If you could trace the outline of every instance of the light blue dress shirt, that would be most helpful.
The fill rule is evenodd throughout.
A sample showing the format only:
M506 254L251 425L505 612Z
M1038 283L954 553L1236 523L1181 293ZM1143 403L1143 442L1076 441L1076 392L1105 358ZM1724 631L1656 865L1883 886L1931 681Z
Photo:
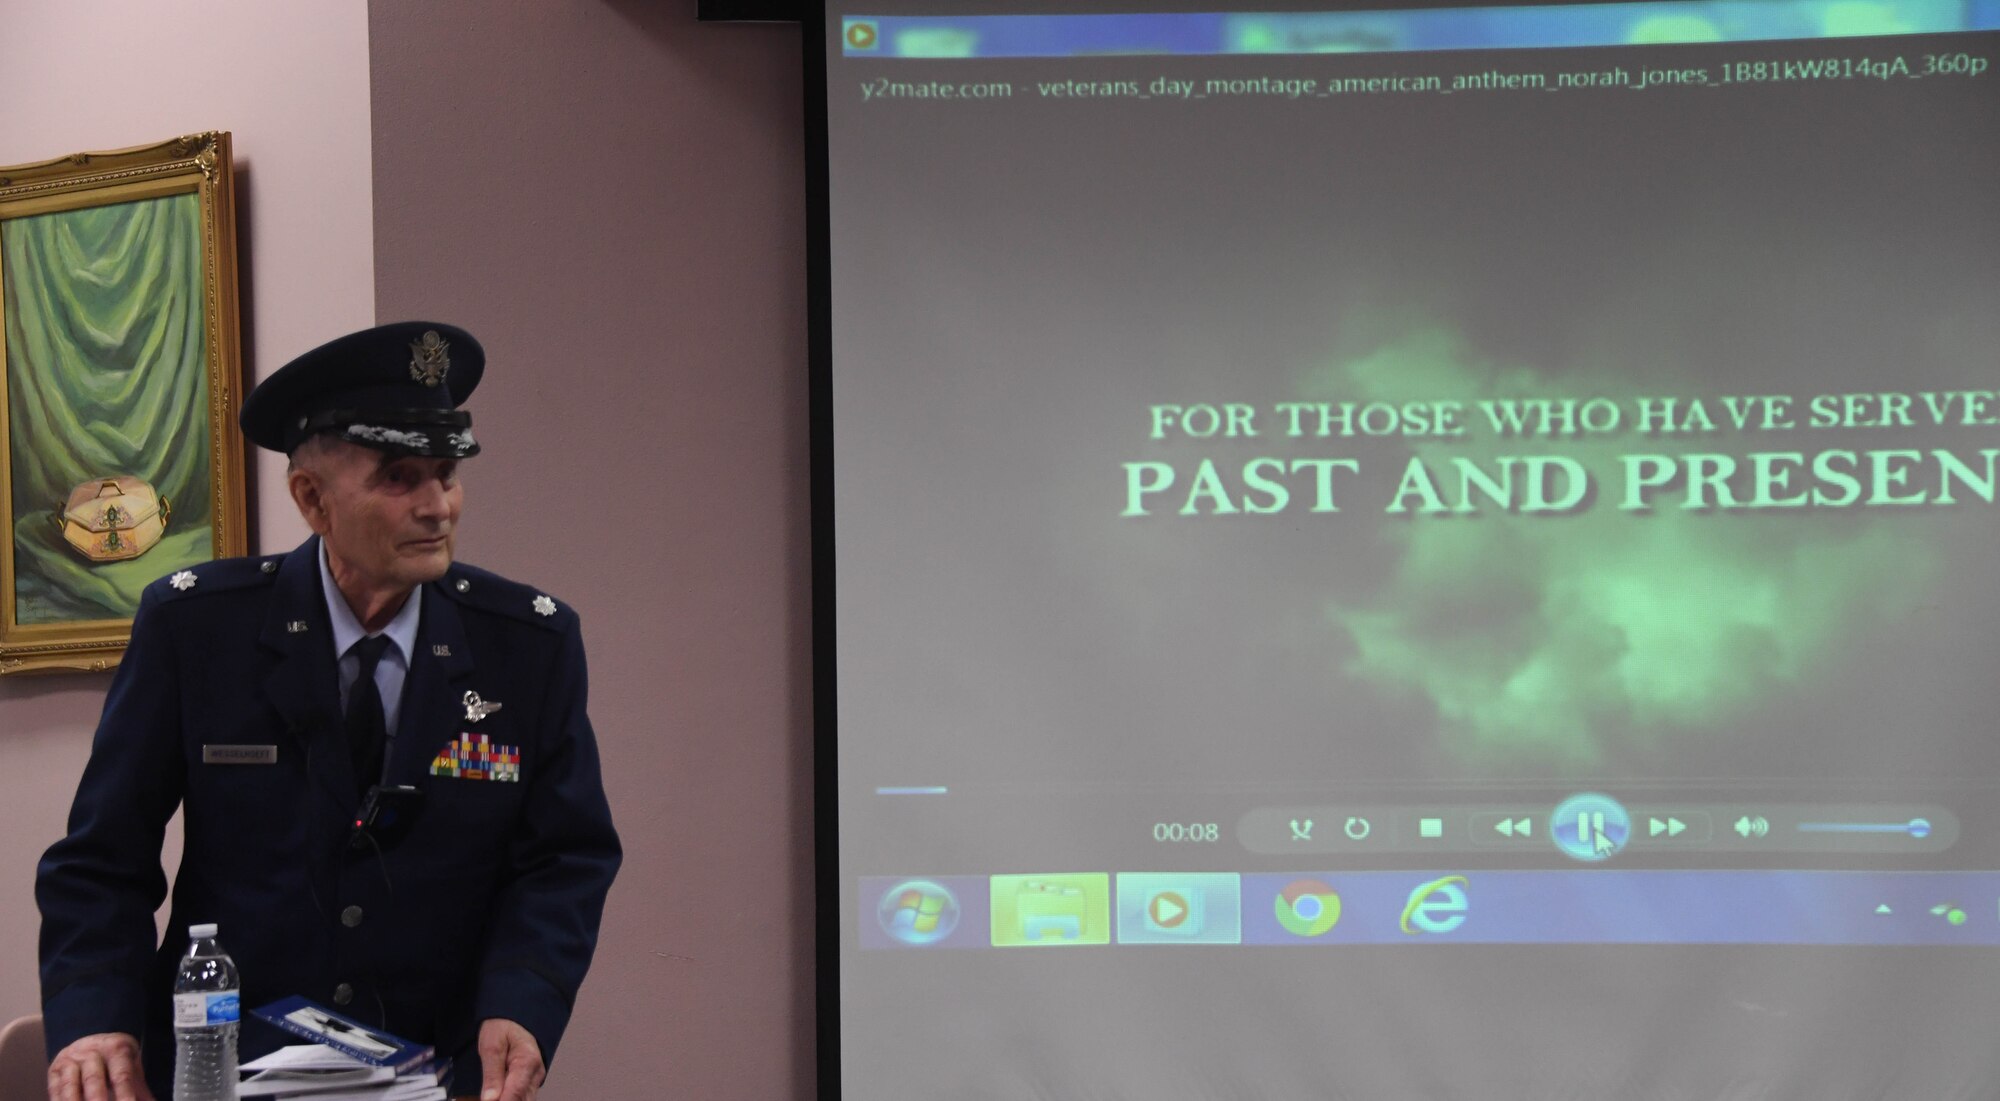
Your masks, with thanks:
M391 644L375 667L374 680L383 702L385 729L389 740L384 752L385 768L397 734L402 696L417 638L421 611L422 591L420 587L413 590L400 611L380 633L389 637ZM321 582L330 618L335 653L339 655L338 668L340 703L344 715L351 688L359 674L360 658L349 650L368 634L354 614L332 578L324 542L319 548Z

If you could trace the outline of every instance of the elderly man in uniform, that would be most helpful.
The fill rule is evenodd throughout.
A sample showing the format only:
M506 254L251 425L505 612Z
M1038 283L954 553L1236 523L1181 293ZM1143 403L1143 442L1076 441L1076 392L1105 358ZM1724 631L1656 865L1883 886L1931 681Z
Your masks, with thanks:
M64 837L40 863L41 969L52 1100L165 1098L175 1056L169 993L188 924L215 921L241 972L245 1008L299 994L454 1059L456 1092L512 1101L534 1098L592 955L605 896L620 860L587 711L585 658L576 615L543 592L452 561L462 496L457 467L480 449L461 404L481 380L484 353L470 334L445 324L392 323L343 337L303 355L265 380L243 404L242 428L255 444L291 455L288 490L315 536L291 553L206 563L156 581L142 596L129 649L112 685ZM164 827L183 808L185 842L166 943L156 945L154 914L167 889L160 858ZM245 1014L240 1043L245 1059L280 1046L287 1036ZM371 802L387 812L368 824L357 821Z

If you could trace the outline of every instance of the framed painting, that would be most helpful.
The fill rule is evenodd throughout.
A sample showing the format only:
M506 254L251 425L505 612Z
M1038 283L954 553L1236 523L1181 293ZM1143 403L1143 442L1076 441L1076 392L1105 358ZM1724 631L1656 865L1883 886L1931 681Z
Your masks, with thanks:
M207 132L122 151L87 153L0 169L0 355L6 382L0 420L0 675L109 668L121 657L141 592L150 581L206 560L245 553L244 456L235 421L241 375L230 142L227 132Z

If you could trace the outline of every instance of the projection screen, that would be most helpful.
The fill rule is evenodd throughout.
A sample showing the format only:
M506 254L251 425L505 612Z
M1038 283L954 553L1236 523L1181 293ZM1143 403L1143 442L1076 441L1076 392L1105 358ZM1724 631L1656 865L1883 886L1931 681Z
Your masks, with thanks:
M836 830L823 834L837 1089L852 1098L1988 1098L2000 1094L1999 568L1993 559L2000 432L2000 3L1939 0L1776 0L1424 7L839 1L822 13L826 162L821 419L822 748L833 756Z

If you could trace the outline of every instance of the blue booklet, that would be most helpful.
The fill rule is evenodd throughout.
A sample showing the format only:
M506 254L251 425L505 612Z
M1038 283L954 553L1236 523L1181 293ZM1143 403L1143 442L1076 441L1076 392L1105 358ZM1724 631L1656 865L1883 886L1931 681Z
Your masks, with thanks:
M360 1023L299 996L293 996L253 1010L254 1015L290 1033L335 1049L372 1066L389 1067L400 1072L419 1066L432 1058L435 1049L396 1036L378 1028Z

